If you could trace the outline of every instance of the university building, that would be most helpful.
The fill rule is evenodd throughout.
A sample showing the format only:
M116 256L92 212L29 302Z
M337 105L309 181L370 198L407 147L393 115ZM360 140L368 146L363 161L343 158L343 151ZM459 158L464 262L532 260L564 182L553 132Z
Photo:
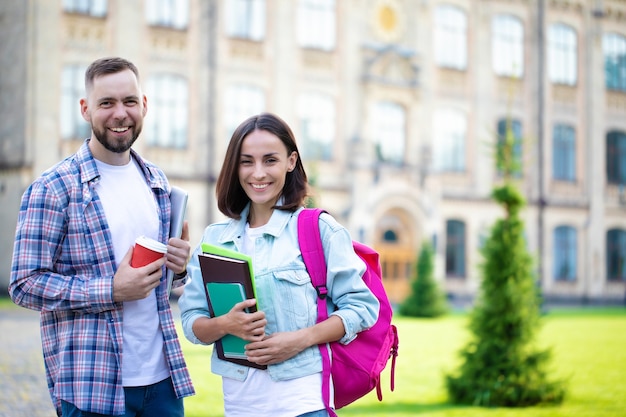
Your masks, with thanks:
M538 284L547 300L606 304L626 301L626 0L8 0L0 3L0 265L0 282L8 283L15 226L21 195L33 179L46 169L75 151L89 134L89 127L79 113L79 100L84 94L83 74L88 64L98 57L118 55L137 63L149 109L135 150L164 169L172 183L190 192L189 219L192 245L197 244L205 225L222 218L216 207L214 185L233 128L249 116L268 110L284 118L296 133L303 161L315 190L315 201L348 227L354 238L379 250L390 299L399 303L407 294L421 244L431 242L436 250L436 279L455 302L470 302L480 285L480 249L496 219L504 215L489 193L503 179L494 162L495 149L508 130L515 136L515 157L522 169L515 180L528 202L523 212L528 247L535 259Z

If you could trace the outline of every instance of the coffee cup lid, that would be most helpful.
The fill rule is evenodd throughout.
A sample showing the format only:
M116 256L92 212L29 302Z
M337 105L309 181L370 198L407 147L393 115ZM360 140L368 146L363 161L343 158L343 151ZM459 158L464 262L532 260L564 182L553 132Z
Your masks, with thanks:
M158 241L145 236L139 236L135 241L135 243L147 248L153 251L161 253L167 253L167 246Z

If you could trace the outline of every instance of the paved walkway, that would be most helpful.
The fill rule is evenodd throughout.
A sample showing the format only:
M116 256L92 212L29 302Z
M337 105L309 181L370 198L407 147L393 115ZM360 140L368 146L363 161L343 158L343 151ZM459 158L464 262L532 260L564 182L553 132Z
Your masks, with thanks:
M0 417L55 417L56 414L50 398L46 384L39 330L39 313L19 307L0 308Z

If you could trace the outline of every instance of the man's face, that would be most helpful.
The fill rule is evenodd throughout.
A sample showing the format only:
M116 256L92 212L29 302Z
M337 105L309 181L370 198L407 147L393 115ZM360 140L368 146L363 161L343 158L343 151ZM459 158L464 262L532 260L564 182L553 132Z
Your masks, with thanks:
M93 85L87 90L88 98L81 100L81 110L83 117L91 126L93 135L106 151L119 154L123 154L129 150L139 135L142 129L143 119L146 113L146 99L142 93L135 75L131 70L125 70L117 73L104 75L93 79Z

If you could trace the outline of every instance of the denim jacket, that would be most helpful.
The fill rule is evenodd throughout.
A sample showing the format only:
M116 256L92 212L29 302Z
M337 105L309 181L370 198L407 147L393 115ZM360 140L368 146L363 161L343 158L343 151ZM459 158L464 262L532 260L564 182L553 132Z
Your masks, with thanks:
M266 313L266 334L293 331L315 325L317 316L317 295L302 259L297 237L297 219L300 209L294 213L275 209L262 237L257 239L253 259L258 308ZM346 333L339 342L346 344L353 340L357 333L372 326L378 318L379 302L361 279L366 266L354 252L350 235L347 230L328 214L323 213L320 218L320 231L328 266L327 282L329 315L337 315L342 319ZM192 343L203 344L193 333L192 326L195 320L202 316L209 317L207 303L197 255L201 249L199 244L186 268L191 278L179 300L184 334ZM317 346L311 346L289 360L267 367L273 380L285 380L322 372L321 356ZM249 204L242 213L240 220L229 220L208 226L201 241L240 251L249 209ZM242 380L247 377L248 368L243 366L219 359L214 350L211 362L212 371L221 376Z

